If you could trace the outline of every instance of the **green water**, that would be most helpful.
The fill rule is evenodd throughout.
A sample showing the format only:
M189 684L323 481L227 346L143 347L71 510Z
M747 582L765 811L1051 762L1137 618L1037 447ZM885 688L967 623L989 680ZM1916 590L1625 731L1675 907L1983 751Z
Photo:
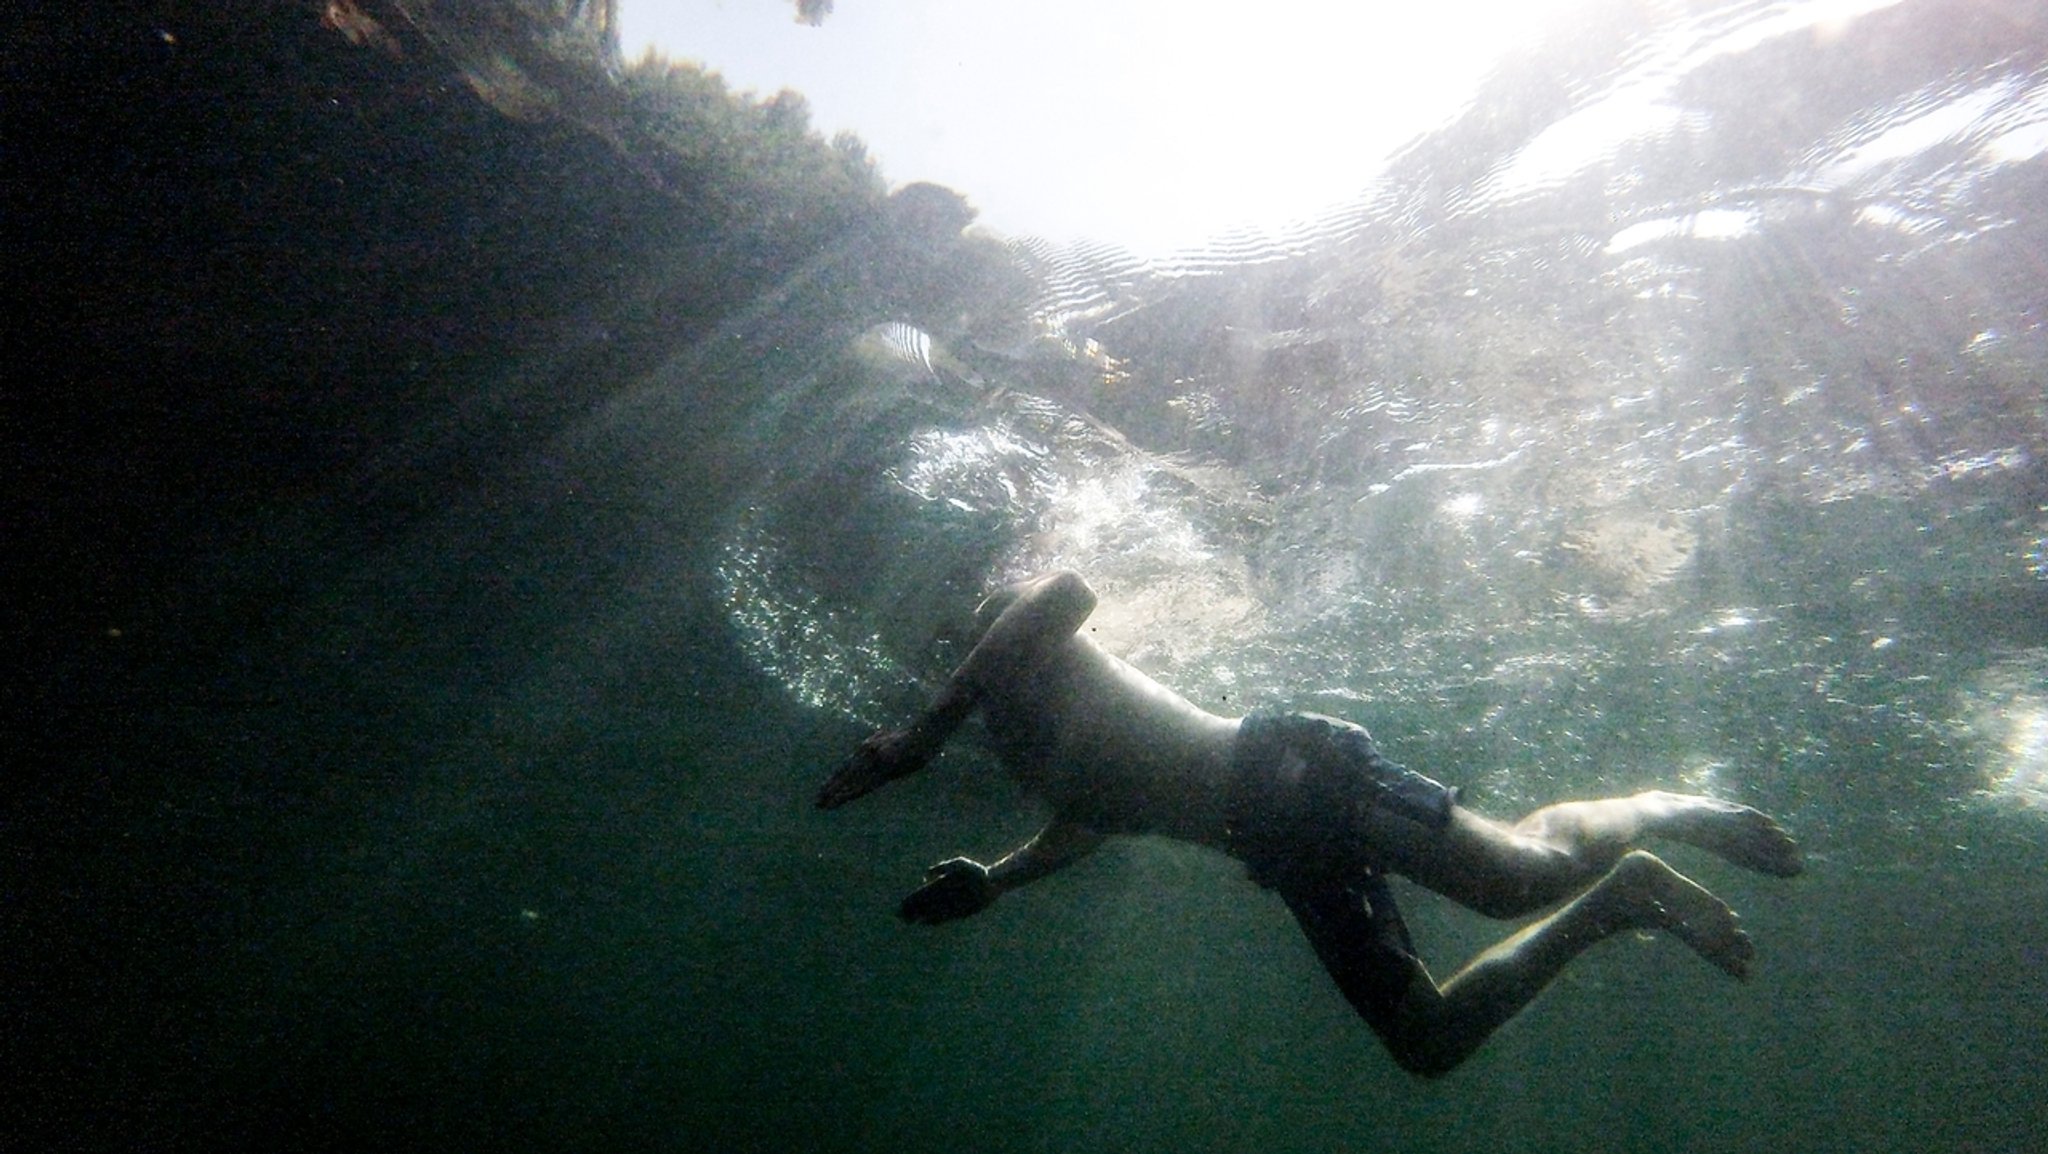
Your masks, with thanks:
M94 79L36 125L102 124L120 146L27 152L67 182L21 200L49 232L19 237L56 320L8 331L50 397L10 456L25 674L6 683L14 786L4 804L7 1106L0 1147L23 1149L2029 1151L2048 1124L2048 561L2041 198L2042 29L2015 8L1906 3L1830 37L1782 37L1708 56L1680 53L1777 10L1700 7L1503 69L1463 120L1415 146L1349 216L1284 251L1144 271L1116 255L913 230L913 204L835 182L861 171L845 145L785 198L817 231L776 234L752 169L723 183L635 158L631 132L515 122L480 106L417 41L396 64L300 20L236 41L219 16L171 38L113 17L46 74ZM907 927L892 912L933 860L1000 855L1044 818L968 739L926 773L829 815L809 803L824 774L874 726L900 717L959 654L959 623L989 585L1054 564L1079 566L1102 591L1104 641L1211 709L1284 704L1348 715L1487 814L1656 784L1717 793L1778 814L1807 848L1806 876L1779 882L1676 847L1669 858L1740 911L1760 961L1741 985L1658 937L1604 943L1450 1078L1423 1084L1398 1071L1334 989L1280 903L1220 856L1160 841L1125 840L957 925ZM1570 109L1685 58L1686 126L1615 144L1559 188L1502 191L1512 156ZM1402 909L1439 976L1508 930L1409 887ZM1884 133L1961 102L1979 118L1915 152ZM197 95L284 93L223 125ZM1751 221L1738 237L1679 235L1709 208ZM785 105L763 131L798 152Z

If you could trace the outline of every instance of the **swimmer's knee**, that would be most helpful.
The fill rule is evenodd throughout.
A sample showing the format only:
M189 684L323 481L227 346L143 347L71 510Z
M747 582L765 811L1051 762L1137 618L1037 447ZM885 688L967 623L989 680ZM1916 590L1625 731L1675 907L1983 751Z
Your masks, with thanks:
M1610 862L1591 868L1557 846L1520 835L1509 828L1460 808L1445 835L1409 851L1393 870L1485 916L1502 920L1522 917L1553 904L1598 879Z
M1476 1047L1469 1042L1461 1043L1447 1032L1441 1017L1426 1012L1418 1014L1412 1004L1403 1006L1403 1011L1376 1028L1383 1045L1396 1064L1407 1073L1426 1080L1440 1078L1458 1067Z

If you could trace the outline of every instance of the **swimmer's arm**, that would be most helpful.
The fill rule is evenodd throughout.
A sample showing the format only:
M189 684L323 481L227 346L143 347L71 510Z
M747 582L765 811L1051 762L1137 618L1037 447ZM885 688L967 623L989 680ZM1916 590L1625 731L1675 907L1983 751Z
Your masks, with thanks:
M1042 878L1085 856L1100 844L1103 836L1082 824L1055 819L1029 841L989 867L962 856L938 864L928 869L924 885L904 899L898 914L906 920L926 924L935 924L974 914L992 904L1001 894Z
M1071 637L1096 606L1095 594L1077 573L1063 571L1029 581L997 596L1009 599L963 662L950 676L932 703L905 728L876 733L833 773L816 797L819 808L836 808L895 779L912 774L927 765L991 689L1028 678Z
M932 709L937 712L951 697L964 696L976 702L987 691L1028 677L1049 660L1089 617L1098 602L1095 593L1076 572L1060 571L1013 586L984 603L983 613L1000 604L1001 610L958 669L953 673Z

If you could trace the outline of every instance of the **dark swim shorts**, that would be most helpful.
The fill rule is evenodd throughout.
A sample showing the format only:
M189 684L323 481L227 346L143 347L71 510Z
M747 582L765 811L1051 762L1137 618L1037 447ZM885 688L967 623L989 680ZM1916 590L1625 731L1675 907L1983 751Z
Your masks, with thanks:
M1371 848L1361 818L1369 808L1396 815L1436 830L1448 825L1457 791L1384 758L1363 726L1317 714L1257 711L1242 720L1234 755L1235 780L1227 823L1230 851L1245 864L1252 879L1269 888L1291 889L1281 884L1287 877L1305 881L1371 872Z
M1457 791L1381 757L1365 728L1325 716L1260 711L1243 719L1234 756L1235 782L1227 821L1228 845L1254 881L1277 892L1294 915L1323 965L1356 1011L1398 1054L1406 1051L1400 1009L1412 984L1428 979L1370 843L1364 816L1368 810L1390 813L1438 831L1449 824Z

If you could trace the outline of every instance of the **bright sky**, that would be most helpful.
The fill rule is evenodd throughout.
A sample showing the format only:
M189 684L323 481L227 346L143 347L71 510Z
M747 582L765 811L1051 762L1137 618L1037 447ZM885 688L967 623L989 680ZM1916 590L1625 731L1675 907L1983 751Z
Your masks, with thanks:
M722 74L732 89L767 94L788 86L806 95L819 131L855 131L892 181L935 180L965 193L989 226L1008 234L1108 242L1160 257L1240 226L1275 228L1342 204L1365 186L1395 149L1455 115L1498 55L1574 7L1578 0L1269 0L1221 4L1135 0L843 0L819 28L797 24L789 0L621 0L621 41L629 60L651 46L674 58L697 61Z

